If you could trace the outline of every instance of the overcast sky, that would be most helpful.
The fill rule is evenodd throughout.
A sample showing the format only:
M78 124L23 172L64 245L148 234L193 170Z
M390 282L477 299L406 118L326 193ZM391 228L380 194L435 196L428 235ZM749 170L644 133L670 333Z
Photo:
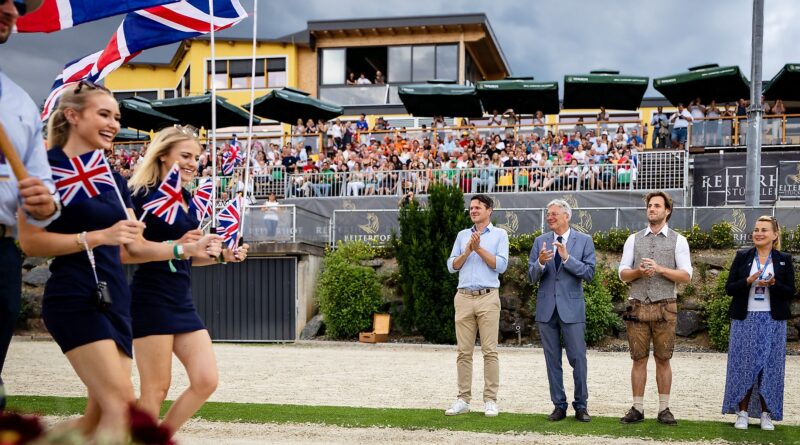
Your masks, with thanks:
M616 1L602 0L449 0L445 1L395 0L372 1L368 0L259 0L258 34L268 39L305 29L307 20L316 20L475 13L486 13L514 76L532 75L539 81L562 80L565 74L585 73L592 69L609 68L628 74L660 77L685 71L688 67L708 63L739 66L750 78L752 0L620 0ZM66 62L102 49L121 21L121 16L52 34L16 34L0 47L0 67L27 90L39 105L45 98L54 79ZM768 81L786 62L800 62L800 3L795 0L765 0L763 78ZM175 45L145 52L137 61L169 60ZM252 20L247 19L223 35L252 36ZM240 0L248 12L253 12L253 0ZM651 86L646 96L659 95Z

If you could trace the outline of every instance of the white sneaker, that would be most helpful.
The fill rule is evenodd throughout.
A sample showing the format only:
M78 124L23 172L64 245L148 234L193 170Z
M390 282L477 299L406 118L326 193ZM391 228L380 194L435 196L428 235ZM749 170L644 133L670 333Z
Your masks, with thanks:
M748 429L748 411L740 411L736 413L736 420L734 425L735 429L744 430Z
M498 416L499 412L499 410L496 402L492 401L489 401L485 402L485 416L488 417L494 417Z
M461 399L457 399L450 408L445 411L445 415L449 416L453 416L470 412L470 407L468 403Z
M771 431L773 431L775 428L772 422L770 413L766 412L762 412L761 416L760 425L762 430Z

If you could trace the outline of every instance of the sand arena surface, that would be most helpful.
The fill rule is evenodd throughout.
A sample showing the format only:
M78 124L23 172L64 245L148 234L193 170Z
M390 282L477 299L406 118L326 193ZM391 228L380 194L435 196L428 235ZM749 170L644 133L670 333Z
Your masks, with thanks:
M454 346L317 342L301 342L287 345L254 345L214 344L220 369L220 384L211 401L373 407L446 409L457 395ZM320 443L370 443L380 438L391 443L457 443L473 438L482 443L492 443L494 435L441 431L432 432L324 427L313 425L246 425L193 421L182 433L183 443ZM85 396L85 389L54 342L14 338L3 374L9 394L68 396ZM676 353L673 359L673 384L671 408L678 419L733 421L731 417L720 414L727 358L726 354ZM501 412L548 413L552 411L542 350L538 348L504 348L500 349L501 382L498 401ZM631 405L629 378L630 360L627 353L588 351L589 412L593 415L620 417ZM786 366L784 424L800 425L800 356L788 356ZM497 443L633 443L629 440L550 436L503 435ZM476 348L473 381L473 411L482 411L482 357ZM654 375L654 364L651 359L645 399L645 415L653 418L657 409L657 392ZM176 359L173 364L173 386L167 398L174 400L189 382ZM565 385L568 396L572 393L571 369L564 356ZM138 377L134 368L134 385L138 387Z

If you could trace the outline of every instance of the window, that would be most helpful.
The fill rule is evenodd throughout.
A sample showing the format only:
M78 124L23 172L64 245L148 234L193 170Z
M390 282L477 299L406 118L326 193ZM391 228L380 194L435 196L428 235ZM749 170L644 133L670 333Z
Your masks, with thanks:
M114 92L113 94L116 100L119 101L137 96L150 100L158 100L158 90L147 90L145 91L134 91Z
M256 59L255 68L255 77L251 76L253 70L252 59L218 60L215 67L214 83L218 89L248 89L252 86L256 88L273 88L287 86L286 57L276 57L274 58L262 58ZM211 67L210 60L207 64L207 83L211 86Z
M345 49L322 49L322 85L345 84Z
M446 79L458 81L458 49L457 45L438 45L436 48L436 73L435 75L437 79Z
M176 91L174 90L164 90L163 97L165 99L171 99L176 97Z
M412 80L415 82L424 82L435 78L435 46L413 46L412 61Z
M271 88L283 87L287 85L287 79L286 58L267 58L267 78L268 86Z
M412 78L411 73L411 46L399 46L397 47L390 47L388 53L388 82L393 83L410 82Z
M175 89L176 93L174 97L183 97L191 95L190 82L190 68L187 67L184 74Z

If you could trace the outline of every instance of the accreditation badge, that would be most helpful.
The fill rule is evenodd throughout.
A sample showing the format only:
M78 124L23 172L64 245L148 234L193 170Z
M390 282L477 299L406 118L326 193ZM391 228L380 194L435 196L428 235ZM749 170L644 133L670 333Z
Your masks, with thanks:
M764 286L756 286L754 290L754 299L757 301L764 301L765 299L766 287Z

